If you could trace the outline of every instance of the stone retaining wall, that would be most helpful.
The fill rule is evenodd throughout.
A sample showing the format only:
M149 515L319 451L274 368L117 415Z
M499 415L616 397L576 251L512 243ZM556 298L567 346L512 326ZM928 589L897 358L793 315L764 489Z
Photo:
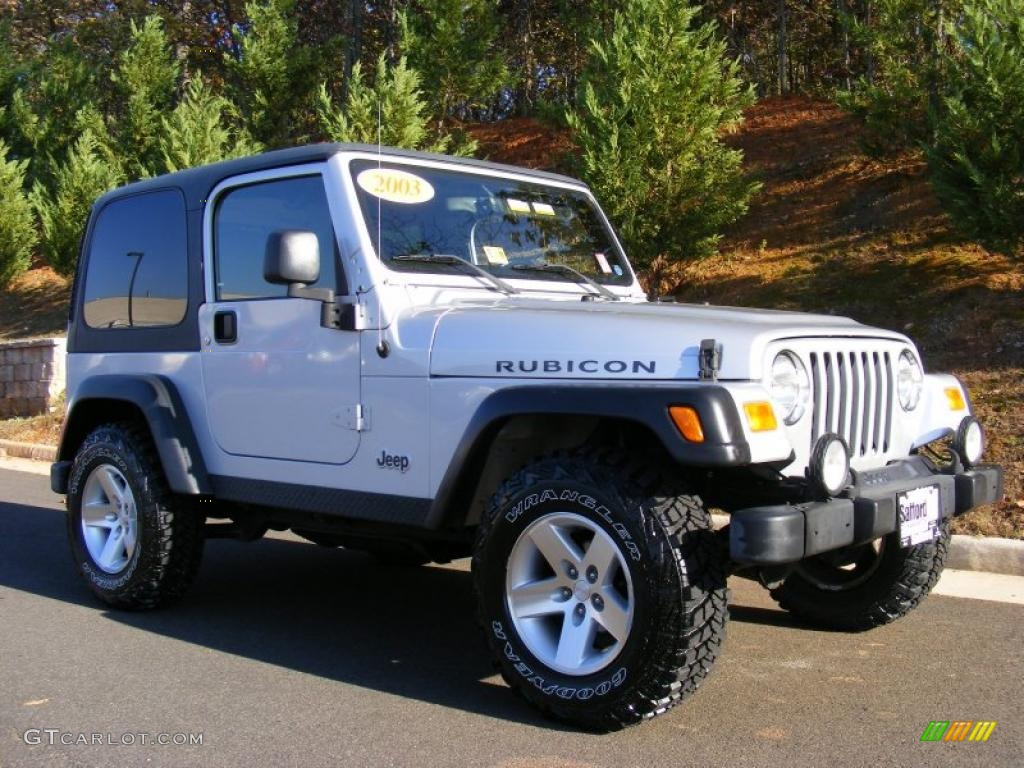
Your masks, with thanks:
M65 370L66 338L45 338L32 340L0 341L0 418L23 417L45 413L53 409L56 400L65 388Z

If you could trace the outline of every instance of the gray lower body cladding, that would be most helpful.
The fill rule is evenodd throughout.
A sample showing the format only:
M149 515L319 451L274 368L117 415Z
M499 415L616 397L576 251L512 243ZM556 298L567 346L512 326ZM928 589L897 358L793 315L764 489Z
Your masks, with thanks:
M768 565L794 563L811 556L850 545L867 542L894 532L898 527L898 494L925 486L938 486L941 518L946 519L963 513L979 505L993 502L1002 497L1003 475L1000 467L982 466L956 474L937 473L919 459L908 459L860 475L854 488L844 497L804 503L752 507L735 511L730 516L729 534L731 559L739 564Z
M422 527L430 508L431 500L419 498L341 489L326 488L259 480L212 475L214 498L264 507L298 511L351 519Z

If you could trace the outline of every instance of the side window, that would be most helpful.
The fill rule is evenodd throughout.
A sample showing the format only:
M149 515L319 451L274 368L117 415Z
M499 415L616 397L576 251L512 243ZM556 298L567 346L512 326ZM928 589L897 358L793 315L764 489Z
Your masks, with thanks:
M177 190L165 190L119 199L109 203L102 209L93 228L87 259L83 311L86 324L94 328L127 328L173 326L184 320L188 301L188 265L185 204L182 195Z
M317 175L289 178L258 183L229 190L218 200L214 223L214 244L216 300L223 301L285 297L288 287L266 282L262 277L267 239L271 233L281 230L306 230L314 232L318 237L321 265L320 278L316 285L345 292L344 286L337 283L337 247L322 178Z

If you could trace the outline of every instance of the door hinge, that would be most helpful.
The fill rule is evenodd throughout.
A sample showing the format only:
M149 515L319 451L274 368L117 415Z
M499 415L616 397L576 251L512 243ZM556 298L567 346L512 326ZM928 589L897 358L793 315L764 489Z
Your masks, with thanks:
M367 431L370 429L369 409L362 404L358 404L345 409L346 427L358 432Z

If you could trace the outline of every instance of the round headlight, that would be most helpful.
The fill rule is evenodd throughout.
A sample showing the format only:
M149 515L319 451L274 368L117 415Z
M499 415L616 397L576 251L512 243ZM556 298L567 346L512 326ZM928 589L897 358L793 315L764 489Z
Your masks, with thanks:
M916 408L920 400L923 388L923 371L915 356L909 350L904 350L899 356L896 375L898 396L901 407L905 410L910 411Z
M810 381L806 368L798 357L790 351L784 351L776 355L772 364L771 375L769 387L771 398L782 414L785 424L790 425L795 424L802 416L806 410L810 394Z
M809 467L811 481L819 491L829 496L835 496L846 487L849 474L849 453L845 442L842 437L833 433L828 433L819 438L812 451Z
M985 443L983 430L979 421L971 416L967 416L961 421L952 445L959 455L965 466L969 468L977 464L980 460L984 451Z

